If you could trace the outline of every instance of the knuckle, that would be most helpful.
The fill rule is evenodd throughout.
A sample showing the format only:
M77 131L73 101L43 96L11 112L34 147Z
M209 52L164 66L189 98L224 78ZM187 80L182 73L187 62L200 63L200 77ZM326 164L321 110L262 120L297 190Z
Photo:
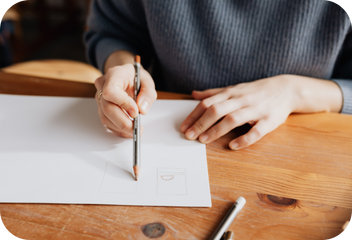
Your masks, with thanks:
M254 126L252 129L252 135L254 139L258 139L262 137L263 135L262 130L259 128Z
M121 122L119 125L119 130L124 132L125 131L128 129L128 124L124 123L126 122Z
M118 127L120 132L126 133L130 132L131 128L130 130L130 126L129 124L125 122L121 122Z
M209 99L205 99L200 102L200 106L204 109L206 109L210 107L211 105L210 100Z
M102 124L106 126L108 125L108 121L107 121L106 117L101 117L100 119Z
M124 137L123 133L122 133L117 130L112 128L108 128L111 132L118 136L123 137Z
M216 138L220 137L220 128L219 130L217 125L213 127L212 127L210 132L211 138Z
M102 96L103 98L108 100L111 99L112 94L110 90L111 89L105 88L104 87L102 94Z
M238 98L245 103L249 103L252 98L248 95L244 94L241 94L241 96L240 94Z
M202 100L199 104L198 106L202 109L207 109L207 107L205 101L206 100Z
M111 67L113 68L110 68L106 71L105 76L108 81L109 81L110 78L111 80L111 75L112 77L114 70L115 72L116 67Z
M236 115L234 114L229 114L228 116L227 114L227 118L226 116L228 122L229 122L231 126L237 126L238 120Z
M131 138L131 135L126 133L122 133L118 132L117 134L121 137L126 138Z
M153 88L152 95L152 99L154 102L157 98L157 93Z
M103 77L98 77L94 82L94 84L96 88L96 89L100 90L98 88L101 82Z
M108 113L109 109L108 104L102 104L101 107L101 109L104 115L106 115Z
M119 104L120 107L127 110L128 109L130 108L130 103L127 98L124 98Z
M145 98L149 103L153 103L157 98L157 94L154 88L147 87L149 88L145 89L142 90L144 90L143 93L143 94Z
M221 113L221 109L218 104L214 104L213 106L212 104L209 108L209 111L211 115L215 116L219 116Z
M251 143L249 138L248 135L244 135L242 139L242 145L245 146L249 146Z
M113 110L112 111L112 107L111 104L107 103L109 104L102 104L102 110L104 114L108 116L111 115Z
M201 131L204 130L204 125L200 122L202 121L197 121L195 124L195 128L201 130Z
M226 87L223 92L226 96L230 96L231 95L233 90L232 87Z

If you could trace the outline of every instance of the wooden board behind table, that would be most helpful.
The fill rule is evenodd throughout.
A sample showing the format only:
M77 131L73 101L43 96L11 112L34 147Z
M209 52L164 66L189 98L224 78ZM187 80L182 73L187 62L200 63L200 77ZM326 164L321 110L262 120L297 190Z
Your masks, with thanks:
M230 228L235 233L236 239L283 239L324 239L331 238L339 234L345 221L350 219L352 206L352 116L322 113L318 114L292 114L284 124L252 146L238 151L230 151L226 145L234 137L248 130L248 125L237 129L213 143L207 145L207 151L211 193L213 206L208 208L140 207L92 205L24 204L0 204L0 210L3 222L10 232L21 238L30 239L147 239L154 237L161 239L208 239L235 200L240 196L246 197L247 203ZM80 83L17 75L0 72L0 93L38 95L94 97L96 90L92 84ZM161 99L187 99L191 96L159 92L157 96Z

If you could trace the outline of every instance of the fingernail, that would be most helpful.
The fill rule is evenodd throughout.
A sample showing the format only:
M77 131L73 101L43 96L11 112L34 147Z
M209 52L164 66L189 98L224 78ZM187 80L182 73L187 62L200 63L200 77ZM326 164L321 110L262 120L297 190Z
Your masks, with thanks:
M199 141L203 143L208 139L208 135L204 134L205 135L200 136Z
M189 128L189 125L187 124L185 124L181 126L181 131L184 132Z
M138 115L137 114L134 110L130 110L128 114L133 118L134 118Z
M147 101L143 101L141 105L141 108L144 113L146 113L149 109L149 103Z
M186 133L186 137L189 139L192 139L195 134L196 133L192 130L191 130Z
M233 150L238 150L238 146L239 144L235 142L230 144L230 148Z

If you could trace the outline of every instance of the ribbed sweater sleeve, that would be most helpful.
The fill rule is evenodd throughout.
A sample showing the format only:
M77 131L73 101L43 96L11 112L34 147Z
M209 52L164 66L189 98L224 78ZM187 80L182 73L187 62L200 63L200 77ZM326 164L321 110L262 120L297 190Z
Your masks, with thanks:
M337 83L341 90L343 97L343 106L341 112L347 114L352 114L352 29L350 26L349 32L345 39L338 58L335 65L334 71L332 76L332 80Z
M348 114L352 114L352 80L338 79L333 79L334 82L337 83L340 88L342 92L343 98L343 106L341 112L342 113Z
M132 52L130 53L141 55L143 65L147 67L153 54L151 50L152 46L147 26L143 9L141 3L137 0L132 1L92 0L90 8L91 8L89 16L87 19L87 30L84 36L84 41L86 45L87 57L90 63L104 72L104 67L106 59L114 52L120 50L126 50Z

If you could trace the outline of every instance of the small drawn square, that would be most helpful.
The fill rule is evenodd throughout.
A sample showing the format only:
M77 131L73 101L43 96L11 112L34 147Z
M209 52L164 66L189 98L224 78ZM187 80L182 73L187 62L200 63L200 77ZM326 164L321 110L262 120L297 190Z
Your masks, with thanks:
M129 194L135 194L137 189L137 183L134 179L131 173L126 170L123 165L119 166L111 163L106 163L106 167L105 172L102 183L100 188L100 192L108 193Z
M186 169L168 168L160 168L158 169L157 178L157 194L160 195L186 195L187 193L186 182Z

